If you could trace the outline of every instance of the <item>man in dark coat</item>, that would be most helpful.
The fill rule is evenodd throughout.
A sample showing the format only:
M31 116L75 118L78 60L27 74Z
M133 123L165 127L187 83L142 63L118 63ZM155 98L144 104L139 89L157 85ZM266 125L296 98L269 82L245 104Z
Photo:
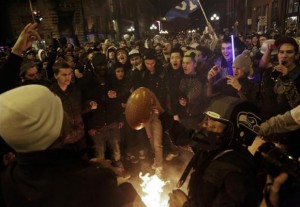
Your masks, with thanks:
M73 143L81 140L83 146L85 145L84 132L84 124L82 118L82 114L88 112L97 108L97 104L95 101L91 101L87 100L88 101L83 102L81 92L74 83L70 83L73 75L73 71L67 62L58 62L53 65L54 76L56 80L50 87L50 90L59 96L62 102L64 110L67 114L71 124L72 133L68 135L69 136L64 139L68 139L69 143Z
M85 119L85 125L89 135L94 142L94 149L96 154L96 158L101 160L105 160L105 155L106 149L111 149L112 155L110 158L115 166L118 167L122 166L121 159L120 136L120 129L122 126L122 108L120 104L119 100L115 99L109 97L108 83L107 70L107 61L105 55L100 53L95 53L92 58L93 70L86 72L82 78L78 80L78 84L79 84L83 92L84 100L91 99L96 101L98 105L96 109L86 114Z
M201 124L202 128L192 133L176 121L167 127L166 117L163 113L160 118L164 124L165 128L169 128L170 136L177 145L190 145L194 150L195 154L188 165L179 182L180 187L182 185L191 169L194 169L190 179L188 195L183 199L185 207L232 206L244 206L254 207L258 206L259 200L259 190L256 179L256 166L253 157L245 146L251 145L259 129L259 123L260 119L257 117L255 108L252 104L233 97L225 97L217 98L209 107L206 113L206 118ZM175 190L170 197L170 206L176 206L176 197L183 194Z

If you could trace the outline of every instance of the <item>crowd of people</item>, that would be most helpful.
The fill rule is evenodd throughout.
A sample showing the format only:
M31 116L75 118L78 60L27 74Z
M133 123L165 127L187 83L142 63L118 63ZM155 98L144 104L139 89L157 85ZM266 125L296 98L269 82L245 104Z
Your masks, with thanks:
M269 172L265 172L260 181L257 177L259 164L247 149L253 142L257 134L263 136L266 142L275 143L284 153L288 153L297 161L299 157L300 140L296 139L299 135L297 111L276 119L271 117L288 112L300 104L300 76L299 53L300 44L296 38L273 33L245 35L233 33L234 39L227 33L217 36L209 24L209 32L181 34L172 37L156 35L143 40L131 40L121 39L118 43L108 39L98 43L86 43L79 45L53 39L52 43L38 50L32 47L32 42L39 38L35 24L30 24L25 27L11 51L1 60L0 81L0 107L1 113L0 124L2 166L3 176L2 188L3 199L7 206L25 206L31 203L42 206L43 199L47 199L46 194L53 195L53 189L63 193L68 192L65 198L57 197L48 206L85 206L84 201L95 207L99 201L104 206L143 205L131 185L118 186L114 174L119 177L128 177L125 162L133 165L150 158L154 173L164 178L164 163L181 156L177 147L191 145L190 139L198 138L197 144L190 147L195 154L186 171L194 168L189 185L189 193L180 205L175 200L178 192L173 192L170 196L170 206L248 206L279 206L278 202L286 206L295 204L293 199L265 199L262 204L264 180ZM157 102L149 120L141 130L133 130L126 121L124 113L128 99L133 92L140 87L149 88ZM287 179L285 174L272 177L279 186ZM78 178L82 181L72 185L67 189L61 188L61 183L69 183ZM22 173L18 180L14 181L14 172ZM252 125L245 130L240 127L246 123ZM280 120L286 121L291 127L285 126ZM242 116L235 111L248 112ZM97 197L95 193L98 188L101 196ZM131 192L128 198L123 192ZM97 172L103 175L96 179ZM17 137L21 137L26 141L19 141ZM34 155L38 150L44 153ZM67 203L75 197L74 203ZM259 130L260 122L264 122ZM93 191L84 192L88 188ZM17 199L13 198L17 192ZM27 182L32 183L32 187Z

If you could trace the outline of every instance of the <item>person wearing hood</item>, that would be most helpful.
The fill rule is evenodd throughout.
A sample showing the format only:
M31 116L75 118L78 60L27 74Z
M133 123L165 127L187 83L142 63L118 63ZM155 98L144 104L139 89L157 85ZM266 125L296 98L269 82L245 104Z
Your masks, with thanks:
M257 167L254 158L246 147L251 145L257 135L259 128L260 120L257 107L251 103L234 97L226 96L215 98L205 112L205 117L203 121L199 122L199 126L197 130L191 130L186 128L178 122L173 120L171 116L165 113L160 114L160 119L163 125L163 129L167 131L175 144L187 148L192 149L195 154L188 164L179 181L177 187L181 187L184 183L191 170L192 170L189 186L188 195L186 195L179 189L174 190L169 194L170 198L169 203L171 207L178 206L193 207L200 206L204 207L215 206L230 206L251 207L258 206L260 201L260 190L256 176L256 171ZM181 200L181 204L177 205L179 200Z
M131 66L131 65L128 52L127 48L123 47L120 47L116 49L115 54L116 63L118 62L122 64L123 66L124 64L125 73L126 75L129 70L130 72Z
M48 60L47 59L47 52L43 49L39 49L38 52L37 56L38 58L37 64L42 77L45 79L49 80L49 75L47 71Z
M45 61L47 57L47 54L45 50L43 49L39 49L38 52L37 57L38 55L38 60L41 62Z
M108 48L106 52L106 57L108 61L108 69L111 69L112 67L116 62L116 55L115 55L117 48L113 46L112 46L108 47Z
M98 52L93 55L91 63L92 63L93 69L85 74L82 78L78 80L79 87L82 91L83 99L84 101L91 100L95 100L97 103L97 109L91 111L84 116L84 123L89 136L94 143L93 148L94 154L95 152L94 158L98 160L106 160L105 153L107 147L111 149L112 153L110 157L114 166L122 168L121 171L124 172L123 167L121 161L121 151L119 143L119 131L122 126L120 119L122 115L122 111L120 106L116 107L118 105L118 101L114 98L109 97L110 94L108 89L107 64L107 60L104 54Z

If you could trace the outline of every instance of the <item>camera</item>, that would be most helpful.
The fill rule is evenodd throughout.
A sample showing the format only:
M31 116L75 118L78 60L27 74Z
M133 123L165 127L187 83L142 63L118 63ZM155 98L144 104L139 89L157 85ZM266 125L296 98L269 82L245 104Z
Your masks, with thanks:
M43 18L40 11L38 10L34 10L33 12L32 10L33 17L35 22L37 23L41 23L43 20Z
M300 164L298 160L294 158L290 155L284 150L276 146L271 142L266 142L259 147L257 151L254 155L257 161L263 161L260 164L260 169L258 175L265 175L269 174L273 178L277 177L280 173L284 172L288 174L288 178L285 182L280 188L279 194L280 198L280 206L285 207L294 206L298 206L299 202L300 186Z
M275 69L274 68L270 74L270 78L273 80L275 80L281 75L283 74ZM285 65L286 63L286 61L282 61L282 63L280 64Z
M299 181L300 184L300 164L297 159L296 159L289 154L284 150L276 146L274 143L270 142L266 142L259 147L255 155L256 157L260 156L262 159L264 163L264 167L266 168L267 173L274 177L278 176L281 172L285 172L288 173L289 177L290 177Z

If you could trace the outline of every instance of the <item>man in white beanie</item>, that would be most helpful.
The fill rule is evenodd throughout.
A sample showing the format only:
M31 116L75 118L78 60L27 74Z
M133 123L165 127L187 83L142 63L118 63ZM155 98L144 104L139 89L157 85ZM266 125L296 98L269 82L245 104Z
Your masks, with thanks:
M27 85L11 90L0 95L0 134L4 141L12 147L16 152L16 158L12 160L3 175L1 181L1 185L4 201L7 206L79 206L100 206L113 207L122 206L125 201L118 186L116 177L110 169L102 167L98 163L93 164L88 161L81 159L81 154L74 150L68 149L68 145L60 136L63 128L68 127L67 123L64 119L63 107L60 98L53 93L46 87L38 85ZM27 94L31 94L29 98Z
M256 94L254 88L254 84L248 77L253 74L252 63L250 56L250 52L246 49L244 52L236 57L232 65L233 71L233 76L229 75L225 76L224 78L220 80L213 84L214 77L220 72L217 68L209 71L207 76L208 82L207 92L207 96L211 98L218 95L224 95L231 96L239 98L253 102L255 101Z

